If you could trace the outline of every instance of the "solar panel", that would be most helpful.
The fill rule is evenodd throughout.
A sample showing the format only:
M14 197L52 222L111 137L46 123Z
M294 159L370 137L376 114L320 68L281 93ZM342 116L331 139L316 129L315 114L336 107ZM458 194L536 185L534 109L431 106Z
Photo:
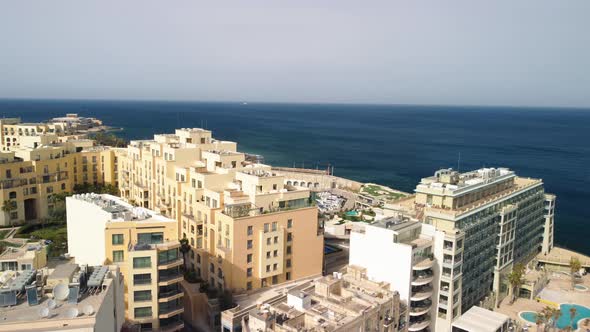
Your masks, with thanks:
M70 287L70 289L68 297L67 302L71 304L76 304L78 303L79 287L77 286L72 286L74 287Z
M29 305L29 306L38 305L39 303L38 294L36 286L30 286L26 288L27 301Z

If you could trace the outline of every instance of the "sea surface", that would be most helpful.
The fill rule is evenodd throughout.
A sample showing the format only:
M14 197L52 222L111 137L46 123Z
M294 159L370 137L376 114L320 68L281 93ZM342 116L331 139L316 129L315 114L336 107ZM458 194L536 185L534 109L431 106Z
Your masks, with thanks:
M332 164L336 175L364 182L375 182L405 191L412 191L421 178L432 175L436 169L451 167L466 170L482 167L509 167L522 176L544 179L546 191L558 195L556 214L556 244L590 255L590 109L421 106L394 105L390 106L364 105L176 102L17 100L0 100L0 117L20 116L26 122L42 121L69 113L98 117L107 125L124 128L119 134L130 139L151 138L154 133L168 133L179 127L205 127L211 130L216 138L237 141L239 151L262 154L270 165L325 168Z

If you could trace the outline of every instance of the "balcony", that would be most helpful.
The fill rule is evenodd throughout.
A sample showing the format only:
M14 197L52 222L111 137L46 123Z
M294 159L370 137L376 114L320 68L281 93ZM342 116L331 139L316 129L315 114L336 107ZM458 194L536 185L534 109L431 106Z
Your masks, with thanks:
M412 305L409 314L411 316L415 316L413 317L421 316L428 313L430 311L431 307L431 305Z
M184 327L184 322L179 319L174 321L168 322L163 322L165 321L160 322L160 331L163 332L173 332L182 330Z
M160 271L158 279L158 285L161 286L165 286L180 282L183 278L183 277L178 269L173 269L171 270L164 270Z
M415 263L413 267L413 270L416 271L420 271L430 269L433 267L434 261L434 260L428 257L423 257Z
M412 321L411 320L408 328L408 331L421 331L428 327L430 324L430 317L426 316L423 318L418 320Z
M421 301L427 299L431 297L433 293L433 291L431 287L420 287L420 288L414 291L413 289L411 296L411 301Z
M412 286L419 286L428 284L432 282L434 278L433 274L431 273L420 273L422 274L414 275L414 276L411 283Z
M184 292L179 289L175 289L177 290L172 290L165 292L160 292L158 296L158 302L162 303L171 301L179 298L184 296Z
M168 260L162 261L158 261L158 269L161 270L166 270L174 267L179 266L183 264L183 259L179 257L179 258Z
M160 319L164 319L169 318L175 315L182 314L180 313L184 312L184 308L182 304L176 303L177 304L169 305L160 305L158 313Z

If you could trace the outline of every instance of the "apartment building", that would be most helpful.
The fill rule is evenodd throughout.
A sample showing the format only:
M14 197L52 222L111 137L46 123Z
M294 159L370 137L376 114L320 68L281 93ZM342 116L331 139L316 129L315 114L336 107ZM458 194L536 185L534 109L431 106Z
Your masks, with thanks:
M13 148L9 151L0 151L0 201L3 205L10 204L11 209L0 212L0 225L10 225L37 221L48 217L53 206L51 195L66 192L72 192L75 185L87 183L94 184L116 184L117 175L117 161L116 150L107 147L93 146L94 142L90 140L71 140L64 142L59 142L54 134L34 136L34 140L29 141L29 137L22 137L20 146Z
M68 250L78 264L96 265L105 263L118 265L125 280L125 298L126 318L133 327L144 329L159 329L159 331L177 331L185 327L180 315L184 312L182 300L183 293L178 283L184 279L179 269L183 262L179 249L177 222L147 209L133 206L114 196L103 194L81 194L67 198ZM89 246L87 234L93 234L93 244Z
M270 166L248 162L243 153L237 152L237 143L213 139L211 131L198 128L177 129L174 134L155 135L153 140L132 141L120 159L119 185L122 197L136 205L157 210L178 222L180 238L187 238L193 250L189 253L190 267L195 269L198 276L217 289L235 292L248 291L288 281L322 274L323 233L318 224L316 207L312 203L309 189L287 185L284 177L273 172Z
M1 151L9 151L17 149L26 143L35 142L39 143L46 136L58 137L61 142L73 138L83 138L88 129L102 125L100 119L81 117L74 113L70 113L63 117L54 118L45 123L22 123L20 118L6 118L0 119L0 141Z
M278 332L297 331L374 331L389 332L397 330L400 307L399 294L390 290L390 286L383 282L374 282L367 279L365 269L355 266L347 266L345 273L336 273L324 277L281 285L259 291L239 300L237 306L222 313L222 332L237 331L274 331Z
M54 267L19 271L7 278L1 278L2 288L0 292L0 331L5 332L52 331L73 331L106 332L121 331L124 322L123 279L117 265L109 265L90 267L67 263L63 263Z
M433 297L437 285L439 268L434 257L434 248L435 228L429 225L424 225L420 222L406 217L397 216L387 218L361 228L354 229L350 238L349 264L357 266L361 266L366 269L366 275L371 280L388 282L392 291L398 291L401 304L399 322L396 331L427 331L431 324L431 317L436 315L435 311L437 299ZM386 262L383 257L388 257Z

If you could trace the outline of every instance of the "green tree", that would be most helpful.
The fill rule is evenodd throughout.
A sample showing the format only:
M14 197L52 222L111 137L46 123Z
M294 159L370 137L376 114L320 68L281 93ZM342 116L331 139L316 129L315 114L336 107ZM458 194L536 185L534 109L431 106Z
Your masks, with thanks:
M571 257L570 262L570 267L571 285L573 290L575 286L575 275L581 268L581 263L578 258L574 257Z
M185 237L179 240L179 241L181 245L180 247L180 251L183 255L184 267L185 271L188 271L187 258L187 254L190 252L191 248L191 247L187 238Z
M510 285L509 292L511 296L509 297L511 298L510 303L513 303L516 299L518 294L518 290L519 290L524 281L523 277L524 275L524 265L519 263L514 266L512 270L508 275L507 278Z

